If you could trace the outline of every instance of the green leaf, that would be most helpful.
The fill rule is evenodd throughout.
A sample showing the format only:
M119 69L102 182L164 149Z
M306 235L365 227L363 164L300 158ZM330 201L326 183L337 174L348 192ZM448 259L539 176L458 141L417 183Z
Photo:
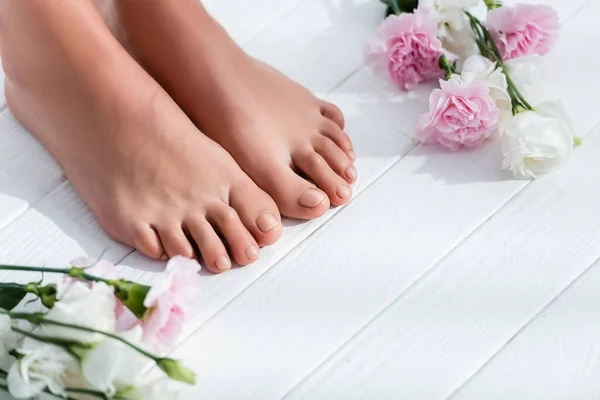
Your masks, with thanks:
M3 309L9 311L15 308L23 299L26 296L27 292L24 286L15 284L12 287L5 284L2 286L0 286L0 309Z
M169 377L177 381L187 383L193 385L196 383L196 374L191 370L185 367L178 361L173 359L165 358L159 358L155 360L160 369L164 371Z

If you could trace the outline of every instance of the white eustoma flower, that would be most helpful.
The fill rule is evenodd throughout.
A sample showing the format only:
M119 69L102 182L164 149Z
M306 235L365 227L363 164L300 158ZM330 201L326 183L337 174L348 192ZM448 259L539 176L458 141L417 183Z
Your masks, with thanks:
M487 8L483 0L419 0L419 7L425 7L433 10L435 16L438 21L438 35L445 49L455 55L460 59L464 59L479 52L475 40L469 21L464 12L466 10L481 20L485 20L487 15Z
M547 57L536 56L531 56L521 57L505 61L505 64L513 82L527 101L535 108L535 105L548 101L554 101L560 98L559 90L554 83L552 68Z
M462 82L469 83L476 81L482 81L487 85L490 90L490 95L501 112L499 123L501 127L512 117L512 106L511 99L507 91L507 81L506 77L500 68L493 62L486 58L479 55L473 55L465 60L461 73Z
M544 102L536 106L534 111L524 111L517 114L507 122L502 135L503 169L509 169L517 179L534 179L560 169L568 162L573 150L573 129L569 119L562 106L559 102Z
M116 392L116 397L131 400L165 400L163 399L175 400L179 399L180 395L177 391L168 386L172 383L166 376L158 379L144 382L132 387L126 387Z
M48 344L34 342L26 339L23 348L17 350L22 356L11 365L7 378L7 383L10 394L17 399L28 399L36 396L43 392L46 388L52 393L60 396L64 395L64 380L66 375L69 370L73 370L76 366L76 359L63 348Z
M142 355L138 352L125 344L117 340L109 338L97 344L90 350L82 354L81 369L85 380L89 386L95 389L106 393L110 395L114 395L119 387L136 387L141 378L143 370L149 365L150 360ZM140 346L143 333L142 329L139 325L128 331L119 333L119 336L131 343Z
M6 315L2 314L0 317L0 359L1 359L8 355L9 352L15 347L17 339L15 334L12 331L12 322L10 318Z
M115 308L116 303L113 289L103 283L94 283L90 286L82 282L76 281L68 285L66 291L48 312L45 318L74 325L83 326L106 332L114 332L116 323ZM104 335L63 327L45 324L41 326L40 333L44 336L73 340L84 343L92 343L101 341L105 339Z

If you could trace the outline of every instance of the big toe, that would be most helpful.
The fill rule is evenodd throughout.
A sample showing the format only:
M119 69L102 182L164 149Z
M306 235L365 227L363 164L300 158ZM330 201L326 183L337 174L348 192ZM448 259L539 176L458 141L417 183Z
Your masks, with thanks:
M248 178L248 182L239 185L231 189L229 201L231 207L236 210L242 223L255 239L261 247L275 243L282 234L282 227L280 213L273 199L251 181Z
M335 205L341 205L347 203L350 199L352 195L352 190L348 182L335 172L322 155L313 150L301 153L294 156L294 161L297 167L309 177L321 190L327 194L331 203Z
M276 166L269 169L269 174L262 174L261 186L274 200L282 215L292 218L308 220L316 218L322 215L329 209L330 203L326 194L311 183L298 175L288 166Z

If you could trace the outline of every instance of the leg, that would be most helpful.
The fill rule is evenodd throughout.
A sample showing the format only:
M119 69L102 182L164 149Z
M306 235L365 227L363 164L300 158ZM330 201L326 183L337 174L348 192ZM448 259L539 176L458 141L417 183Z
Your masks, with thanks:
M246 55L208 14L198 0L157 1L116 0L117 7L134 54L165 88L201 129L206 134L223 146L258 185L273 197L282 213L287 216L305 219L317 217L326 211L330 204L339 205L346 203L351 197L350 184L356 180L356 171L353 166L354 155L349 137L343 132L344 120L338 108L315 97L305 89L270 67ZM306 175L316 186L300 176Z
M134 247L146 255L155 258L178 255L193 256L195 243L209 268L215 272L229 269L231 263L224 244L218 236L223 236L238 264L247 264L258 258L258 246L273 243L281 233L279 214L273 200L253 183L226 151L202 134L163 90L127 53L110 33L91 1L79 0L48 1L44 0L0 1L0 43L6 76L6 95L11 112L40 140L59 162L69 179L105 229L114 239Z

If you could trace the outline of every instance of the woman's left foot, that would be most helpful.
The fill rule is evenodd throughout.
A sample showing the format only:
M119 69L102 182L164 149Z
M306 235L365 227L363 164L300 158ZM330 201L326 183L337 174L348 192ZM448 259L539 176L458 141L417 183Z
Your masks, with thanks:
M283 215L301 219L312 219L324 214L331 204L342 205L349 201L352 194L351 184L357 179L357 172L353 165L355 157L350 139L344 131L344 117L337 107L314 96L307 90L272 68L246 55L207 13L198 0L162 1L145 2L128 0L118 0L117 7L134 55L163 86L194 121L202 131L226 149L249 176L274 199Z

